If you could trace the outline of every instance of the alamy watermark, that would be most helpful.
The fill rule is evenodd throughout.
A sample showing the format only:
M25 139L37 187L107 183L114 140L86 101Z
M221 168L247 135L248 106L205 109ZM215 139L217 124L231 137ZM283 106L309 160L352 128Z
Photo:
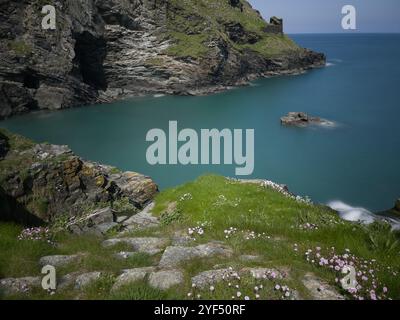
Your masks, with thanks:
M42 268L41 272L44 276L41 283L42 284L42 288L47 291L52 291L56 290L57 286L56 275L56 271L55 267L50 265L47 265Z
M42 7L42 11L40 12L45 15L42 20L42 29L45 30L55 30L56 28L56 10L54 6L50 5L46 5Z
M356 8L352 5L344 5L342 9L342 15L344 15L342 19L342 28L345 30L356 30L357 28L357 17Z
M147 133L146 142L153 142L148 148L146 154L147 162L151 165L175 165L179 164L184 165L207 165L211 164L216 165L228 165L237 164L236 175L241 176L251 175L254 171L254 151L255 129L236 129L232 130L228 129L219 130L215 129L201 129L199 133L193 129L185 129L178 131L178 121L170 121L168 135L163 129L152 129Z
M343 5L341 12L343 16L342 18L341 25L344 30L357 30L357 15L355 6L349 4L344 6ZM56 8L52 5L46 5L42 7L42 14L45 15L42 20L42 29L47 30L56 30Z

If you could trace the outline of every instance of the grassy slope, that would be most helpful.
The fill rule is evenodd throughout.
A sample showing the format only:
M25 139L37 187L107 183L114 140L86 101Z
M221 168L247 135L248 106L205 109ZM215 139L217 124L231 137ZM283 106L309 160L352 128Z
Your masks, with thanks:
M276 35L268 34L263 31L266 23L252 7L246 1L242 1L243 5L243 13L240 9L231 7L227 0L172 0L170 6L174 7L178 14L170 13L168 16L167 25L170 37L174 40L175 44L168 49L167 53L174 56L182 57L203 58L206 56L209 49L208 44L213 40L222 38L237 50L250 49L259 53L265 57L268 58L283 54L288 51L299 50L299 47L288 37L284 35ZM246 31L254 33L260 37L260 41L254 44L248 44L242 45L234 43L229 39L224 29L223 24L232 22L239 23L244 27Z
M156 200L155 213L161 216L162 223L160 227L145 231L132 233L132 236L171 236L178 230L185 230L200 223L206 223L205 234L197 237L193 245L219 239L234 249L234 256L229 259L216 258L191 261L182 265L186 278L185 286L164 292L152 289L144 282L129 285L114 293L110 293L110 289L120 269L156 265L160 256L152 258L144 255L139 255L126 261L113 260L112 254L125 249L123 247L103 249L99 244L100 239L89 237L75 237L68 235L57 235L60 247L54 248L46 244L16 241L16 237L21 228L9 225L2 225L0 231L0 277L38 275L37 259L46 254L70 254L84 251L89 254L80 264L70 266L59 271L59 276L74 271L107 271L102 279L86 289L80 298L95 299L183 299L191 289L190 278L202 271L213 269L213 266L238 268L256 266L282 268L289 271L290 278L278 282L294 289L304 298L310 298L301 281L305 273L312 272L333 285L336 274L332 270L312 264L306 261L304 253L307 249L321 247L321 254L333 246L342 254L347 248L362 261L376 259L378 263L374 267L378 280L378 293L385 284L389 289L389 297L400 298L400 279L391 272L399 270L400 263L398 235L391 233L387 227L380 225L366 226L342 221L330 210L289 199L271 189L249 184L239 184L218 176L204 176L196 181L161 193ZM223 284L217 284L213 293L207 290L192 294L201 294L202 298L221 299L230 299L238 291ZM240 281L240 290L244 294L254 297L253 288L261 283L246 277ZM32 293L31 298L46 298L59 299L70 298L77 294L72 290L66 293L60 292L51 297L40 291ZM260 298L277 299L282 298L273 288L276 282L264 281L265 292ZM243 254L260 256L260 262L242 262L238 257ZM248 240L241 232L247 230L266 235ZM226 240L224 230L235 226L239 232ZM318 230L304 230L298 227L306 222L318 225ZM166 214L166 208L176 201L176 210ZM299 251L294 251L296 243Z

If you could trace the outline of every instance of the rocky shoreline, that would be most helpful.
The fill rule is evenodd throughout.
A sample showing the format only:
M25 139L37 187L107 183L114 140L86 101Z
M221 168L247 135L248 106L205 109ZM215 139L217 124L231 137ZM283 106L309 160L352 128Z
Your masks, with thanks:
M108 166L85 160L75 155L68 147L48 144L37 144L23 137L5 132L0 132L0 153L3 157L0 161L0 187L1 221L11 221L30 226L50 224L57 228L68 229L76 233L87 232L104 233L115 227L123 227L120 224L143 209L154 197L158 192L158 187L149 177L133 172L123 172L114 167Z
M235 86L245 85L260 77L301 73L309 69L325 65L325 55L301 48L281 32L281 19L270 19L274 24L265 22L259 13L246 1L220 1L210 5L220 6L219 16L210 8L199 7L195 2L190 7L179 1L119 1L91 0L82 2L73 0L56 0L55 4L59 21L56 30L41 30L42 18L40 0L19 1L13 0L0 6L0 17L3 22L0 27L0 119L36 110L56 110L89 104L104 103L133 96L161 94L182 95L202 95L223 91Z

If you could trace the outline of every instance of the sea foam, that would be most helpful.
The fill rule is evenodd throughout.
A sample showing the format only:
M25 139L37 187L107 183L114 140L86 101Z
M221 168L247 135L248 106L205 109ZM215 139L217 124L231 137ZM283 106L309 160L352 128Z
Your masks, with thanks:
M378 220L383 220L391 224L394 230L400 230L400 221L392 217L384 216L377 215L364 208L360 207L354 207L347 204L338 200L328 202L328 206L339 213L339 216L343 219L347 221L356 222L360 222L366 224L370 224Z

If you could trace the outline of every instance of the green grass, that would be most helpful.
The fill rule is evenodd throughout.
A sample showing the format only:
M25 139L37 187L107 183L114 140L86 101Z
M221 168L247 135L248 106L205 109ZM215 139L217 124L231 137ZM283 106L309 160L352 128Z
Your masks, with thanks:
M388 287L391 298L400 299L400 278L390 272L399 270L400 263L399 250L399 234L392 232L386 224L375 224L368 226L343 221L330 209L320 206L297 202L271 189L251 184L241 184L222 177L210 175L201 177L193 182L164 191L157 196L154 214L163 217L164 222L158 227L143 231L131 232L128 236L141 236L171 237L178 231L184 231L201 223L206 223L204 236L196 236L196 240L188 245L195 245L217 240L224 243L233 249L233 256L229 258L217 257L206 259L195 259L179 266L184 273L185 283L177 288L172 288L165 292L151 288L146 281L126 285L117 291L111 289L116 277L124 269L157 265L161 255L153 257L143 254L138 254L127 260L114 259L114 253L130 250L123 244L109 249L101 246L102 238L91 236L74 236L67 234L56 235L57 248L44 243L15 240L22 228L9 224L0 224L0 277L15 277L39 275L37 261L42 255L84 253L81 261L58 270L59 275L75 272L103 271L104 276L81 292L71 290L51 296L38 290L31 293L29 299L125 299L129 300L150 299L185 299L190 292L193 298L200 294L202 299L230 299L239 290L227 286L226 282L215 284L215 291L191 289L191 278L201 272L217 268L232 268L239 270L245 267L265 267L288 271L289 277L283 280L269 281L257 281L245 275L240 282L240 291L243 296L255 297L254 286L264 285L265 290L260 293L261 299L282 299L281 293L272 289L275 284L286 285L296 292L303 300L311 297L302 282L304 275L310 272L334 286L336 274L331 270L306 261L304 253L311 248L321 247L323 253L335 246L337 252L342 254L347 248L362 261L375 259L379 265L375 274L380 282ZM318 230L305 230L298 227L308 222L318 226ZM243 255L255 255L259 257L259 261L244 261L239 258ZM239 231L226 239L224 230L234 226ZM263 235L259 237L249 237L249 230ZM297 243L298 251L293 250Z
M11 224L6 224L0 223L0 278L15 277L22 277L40 274L40 269L38 263L39 258L43 256L54 254L56 251L52 246L44 242L26 241L18 241L17 238L22 230L22 227Z
M267 58L272 58L277 55L287 54L286 53L301 50L291 39L286 36L269 34L264 32L267 23L249 4L247 1L242 1L243 7L243 11L229 5L228 1L222 0L174 0L169 3L170 9L167 13L167 36L172 39L173 45L167 49L166 54L179 57L190 57L196 59L202 59L207 57L210 52L209 43L222 40L238 51L251 50L256 52ZM260 40L253 44L240 45L230 40L225 29L225 24L240 23L246 32L254 34L258 36Z

